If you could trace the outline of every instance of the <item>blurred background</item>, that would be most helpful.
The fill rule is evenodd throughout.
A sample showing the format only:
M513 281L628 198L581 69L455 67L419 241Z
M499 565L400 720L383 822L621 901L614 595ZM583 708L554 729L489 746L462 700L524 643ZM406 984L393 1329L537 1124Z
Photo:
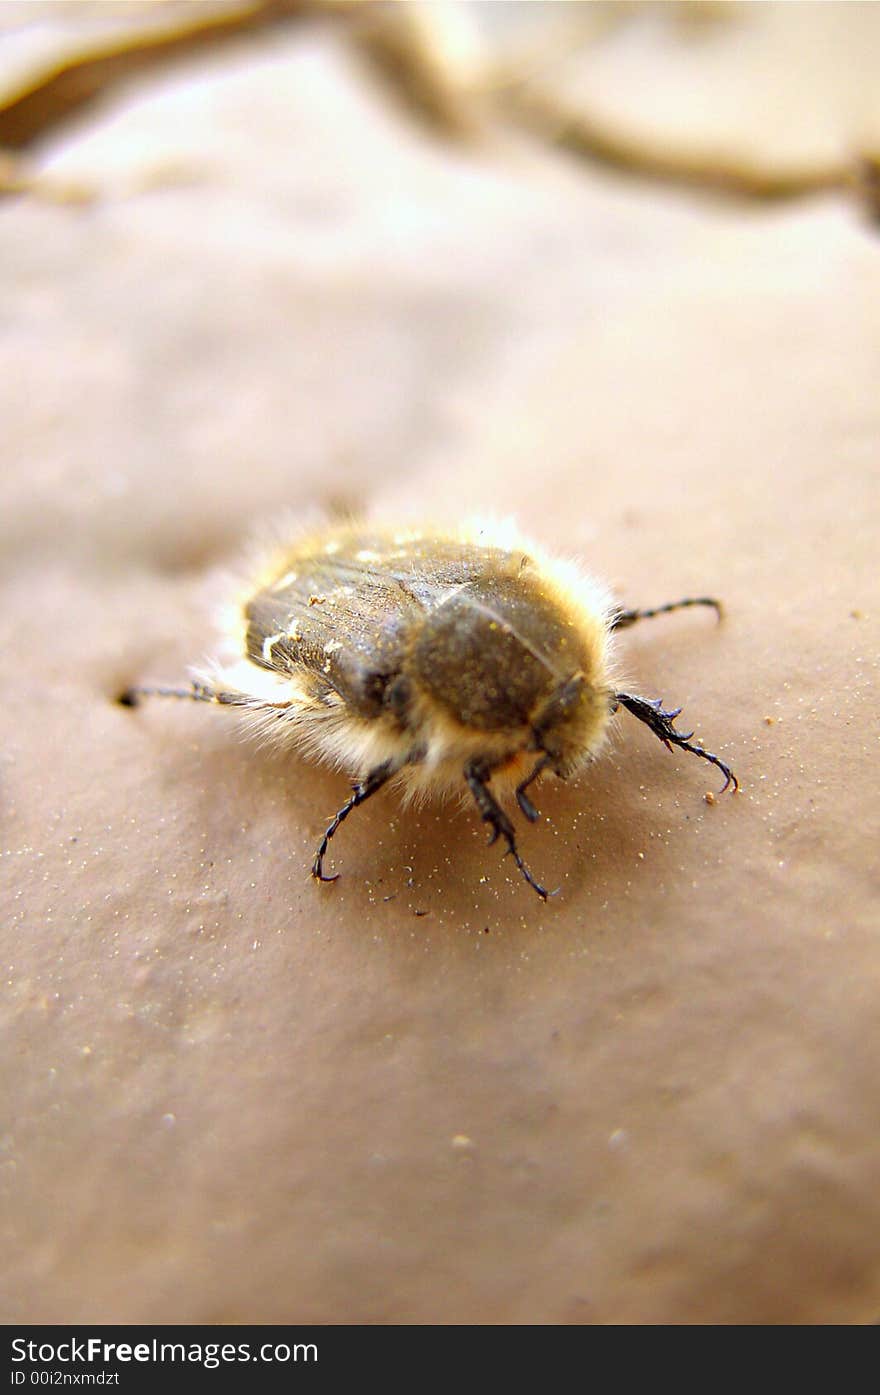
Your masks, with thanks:
M2 767L4 1030L0 1164L6 1320L403 1322L870 1321L880 1309L876 904L877 481L880 440L880 7L865 3L383 3L379 0L125 0L0 2L0 665L7 718ZM121 711L112 698L132 681L179 678L214 649L211 615L228 569L261 533L348 511L450 519L493 511L607 578L630 606L719 593L729 612L721 629L690 613L629 636L620 667L649 694L673 701L740 775L742 795L707 805L705 773L622 723L612 754L574 791L549 789L522 853L560 896L541 908L465 811L401 813L384 795L345 828L340 882L321 896L306 878L312 848L346 783L328 772L252 751L210 710Z

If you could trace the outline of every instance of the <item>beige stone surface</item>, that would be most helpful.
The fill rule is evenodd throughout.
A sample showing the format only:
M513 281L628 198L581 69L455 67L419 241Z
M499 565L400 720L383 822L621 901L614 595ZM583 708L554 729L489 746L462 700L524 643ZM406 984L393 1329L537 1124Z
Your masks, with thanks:
M0 203L0 626L5 725L0 783L3 985L0 1062L0 1315L5 1321L708 1322L871 1322L880 1311L880 954L877 908L877 519L880 440L880 241L843 193L774 208L689 196L594 171L489 121L483 141L457 147L413 123L331 27L312 22L252 39L129 86L31 153L48 176L92 181L100 197L76 209L20 197ZM384 793L346 824L333 848L340 882L320 889L306 875L316 840L347 791L341 776L243 743L232 715L182 703L123 710L112 698L131 681L178 678L213 649L212 608L254 530L337 506L447 518L493 509L610 580L630 605L710 590L727 602L725 624L693 611L621 635L621 664L634 686L674 703L738 772L743 792L706 804L716 774L621 716L613 751L573 788L541 788L542 823L522 830L523 855L560 895L541 905L464 806L405 813Z
M880 96L874 76L880 40L880 10L872 3L837 4L804 0L793 14L787 3L704 5L699 0L689 5L638 6L628 14L611 6L600 40L573 46L552 65L547 76L559 98L576 107L582 100L594 114L650 141L717 158L753 161L758 168L805 169L844 158L862 143L880 140Z

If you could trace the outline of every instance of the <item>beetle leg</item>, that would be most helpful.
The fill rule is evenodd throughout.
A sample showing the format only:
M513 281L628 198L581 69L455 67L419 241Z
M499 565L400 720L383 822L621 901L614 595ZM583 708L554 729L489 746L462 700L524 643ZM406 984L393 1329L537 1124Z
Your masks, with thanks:
M492 770L485 763L473 761L465 767L464 776L482 818L491 827L490 846L501 836L507 844L508 850L525 880L542 899L546 900L550 893L536 881L523 861L516 846L515 833L512 824L493 796L487 784Z
M722 618L723 611L721 604L718 600L708 597L684 598L655 608L620 610L611 618L610 627L611 631L628 628L642 619L652 618L684 608L696 606L708 606L715 609L718 619Z
M515 792L518 804L525 817L531 822L536 822L540 816L534 805L525 793L527 788L540 774L546 768L552 764L551 759L546 755L541 757L529 775L520 783Z
M315 879L324 882L336 881L338 874L326 877L323 872L323 859L327 852L329 843L342 822L346 819L352 810L363 803L380 789L398 770L399 766L393 762L389 761L371 771L362 782L354 786L353 792L346 804L342 806L326 829L313 862L311 873Z
M116 700L120 705L137 708L144 697L158 696L221 704L225 705L254 706L254 701L245 694L232 691L217 690L198 680L193 680L188 687L148 686L133 686L121 692ZM278 707L290 705L265 703L260 706Z
M735 792L738 788L738 780L728 765L722 759L690 740L694 733L680 733L673 727L674 720L680 713L682 709L663 710L660 700L650 700L624 693L615 693L615 704L623 706L651 729L670 751L673 745L699 756L717 767L726 778L721 793L732 785Z

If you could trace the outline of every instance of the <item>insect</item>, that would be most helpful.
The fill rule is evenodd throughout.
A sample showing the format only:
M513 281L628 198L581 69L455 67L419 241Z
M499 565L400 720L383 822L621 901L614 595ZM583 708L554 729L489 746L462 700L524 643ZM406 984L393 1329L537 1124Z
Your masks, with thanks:
M151 694L241 708L257 728L347 771L354 779L351 795L329 822L310 869L318 882L334 881L323 869L330 842L349 815L391 781L407 796L467 789L490 832L490 846L500 838L526 881L542 899L549 895L519 855L515 828L497 795L512 791L522 816L533 823L539 816L527 790L548 772L567 780L603 749L614 714L625 708L668 746L691 752L720 769L725 789L738 787L730 766L674 727L681 708L664 709L660 701L619 690L612 675L615 634L639 621L695 605L722 609L711 597L692 597L645 610L618 608L601 584L521 538L512 524L476 524L446 534L419 527L392 529L346 524L319 531L279 550L235 606L230 632L237 657L182 687L133 687L119 699L132 707Z

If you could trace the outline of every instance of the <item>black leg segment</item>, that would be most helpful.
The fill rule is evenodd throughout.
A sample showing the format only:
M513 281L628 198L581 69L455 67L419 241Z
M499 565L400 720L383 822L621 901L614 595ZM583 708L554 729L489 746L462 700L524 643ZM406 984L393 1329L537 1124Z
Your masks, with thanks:
M149 686L136 686L125 690L116 698L119 704L129 707L138 707L143 698L155 696L237 706L253 705L252 699L241 693L216 690L203 683L195 680L187 687ZM265 704L270 707L278 704Z
M528 776L520 783L515 792L518 804L524 816L531 822L536 822L539 817L539 813L525 792L529 785L547 768L552 764L551 759L547 756L542 756Z
M489 824L492 831L489 841L489 847L501 836L507 844L508 850L525 880L542 899L546 900L550 893L535 880L520 856L516 844L513 826L487 786L492 768L481 762L471 762L464 770L465 779L472 794L483 821ZM525 803L537 818L537 813L524 794ZM530 776L523 784L529 784Z
M389 761L370 772L362 782L355 786L351 797L337 813L327 828L319 846L310 872L314 878L322 882L334 882L339 875L325 876L323 872L323 859L327 852L329 843L342 822L346 819L352 810L363 803L380 789L401 768L393 762Z
M728 765L718 757L697 744L690 742L695 732L683 733L676 731L673 724L682 709L663 710L660 700L650 700L626 693L616 693L615 703L624 707L649 727L668 749L677 746L706 760L718 768L726 778L721 793L732 785L734 791L738 790L738 780Z
M652 618L685 608L697 606L707 606L715 609L718 619L721 619L723 612L721 603L715 599L707 597L689 597L654 608L642 609L621 610L611 619L610 626L611 630L617 630L630 627L640 620Z

